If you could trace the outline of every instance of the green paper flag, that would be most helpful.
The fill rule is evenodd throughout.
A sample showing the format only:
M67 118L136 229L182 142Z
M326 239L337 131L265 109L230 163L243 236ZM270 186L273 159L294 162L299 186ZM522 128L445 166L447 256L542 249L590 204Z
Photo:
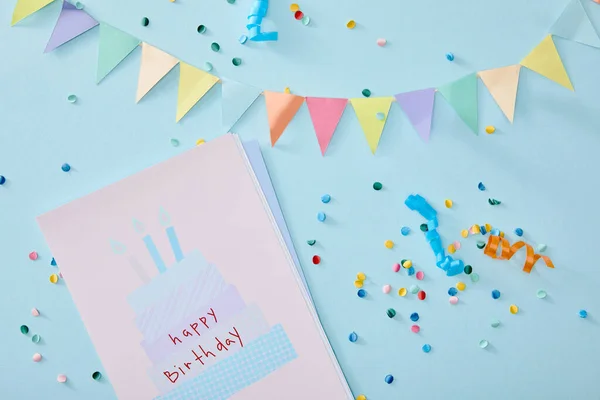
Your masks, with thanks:
M468 125L475 134L478 134L478 116L477 75L473 73L448 84L439 87L438 90L457 113L462 120Z
M100 38L97 69L97 83L99 83L123 60L139 45L141 41L130 35L102 22L100 25Z

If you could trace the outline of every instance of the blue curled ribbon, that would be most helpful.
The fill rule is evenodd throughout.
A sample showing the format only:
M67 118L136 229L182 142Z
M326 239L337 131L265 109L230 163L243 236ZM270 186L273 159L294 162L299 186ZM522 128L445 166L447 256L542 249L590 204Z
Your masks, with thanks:
M260 42L263 41L278 41L278 32L261 32L261 26L262 20L266 15L268 8L268 0L255 0L252 5L249 16L247 17L248 21L246 26L249 32L249 40Z
M417 212L428 221L427 224L428 230L425 234L425 237L433 251L436 257L436 265L441 269L445 271L447 276L454 276L464 272L464 264L462 260L454 260L450 255L446 255L442 244L440 236L436 229L438 227L437 212L423 197L418 195L410 195L405 201L405 205L410 209Z

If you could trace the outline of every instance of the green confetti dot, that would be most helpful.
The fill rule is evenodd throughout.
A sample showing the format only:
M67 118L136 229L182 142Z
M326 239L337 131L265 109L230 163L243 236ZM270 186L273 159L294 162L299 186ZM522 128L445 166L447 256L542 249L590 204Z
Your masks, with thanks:
M310 246L312 246L316 244L316 240L307 240L307 244Z
M547 297L547 294L545 290L541 290L541 289L537 291L536 295L539 299L543 299Z
M478 241L477 244L477 248L479 249L483 249L486 245L487 244L483 241Z
M470 275L472 273L473 269L471 265L466 265L464 268L464 273L468 275Z
M197 28L197 32L201 34L204 34L205 33L207 29L206 26L201 24Z
M178 147L180 143L178 139L173 138L171 139L170 140L170 144L174 147Z
M500 323L500 321L498 320L492 320L491 325L490 323L491 327L495 328L499 327Z
M420 229L422 232L426 232L428 231L428 227L426 223L424 223L420 225Z
M310 17L306 15L305 14L301 20L302 24L306 26L310 24Z
M476 273L472 273L470 276L472 282L474 282L474 283L479 281L479 275Z
M376 118L381 121L385 119L385 113L381 112L379 112L376 114Z
M236 0L227 0L228 4L234 4Z
M24 325L21 325L20 328L21 333L25 335L29 333L29 329L28 326Z
M84 4L78 1L74 3L75 7L79 10L83 10L84 8Z
M41 336L37 334L34 334L31 339L33 343L39 343L41 340Z
M381 190L383 186L382 183L378 182L374 182L373 185L373 189L377 191Z
M213 66L212 63L208 62L206 62L205 61L204 66L205 71L209 72L213 70Z
M488 202L489 204L493 206L498 205L502 204L500 203L502 202L496 199L490 198L489 197Z
M148 26L150 21L149 20L147 17L143 17L141 21L141 25L145 27Z
M542 253L546 251L547 247L547 245L543 244L539 244L537 247L537 251L540 253Z
M92 373L92 379L96 381L98 381L102 379L102 374L98 371L96 371Z
M77 100L77 96L73 94L70 94L69 96L68 94L67 101L71 103L75 103Z
M220 46L217 42L213 42L211 45L211 49L215 52L219 52L220 50Z
M371 91L368 89L363 89L362 91L362 95L367 98L371 96Z
M389 308L386 312L387 316L390 318L394 318L396 316L396 312L393 308Z
M232 59L232 64L235 66L239 66L243 63L242 62L241 58L236 57Z

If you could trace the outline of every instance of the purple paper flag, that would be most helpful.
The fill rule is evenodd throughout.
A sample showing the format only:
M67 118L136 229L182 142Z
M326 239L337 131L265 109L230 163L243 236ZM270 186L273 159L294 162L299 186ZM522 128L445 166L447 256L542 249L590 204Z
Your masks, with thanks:
M70 3L63 1L62 9L54 29L45 49L45 53L49 52L96 26L99 23L83 10L78 9Z
M396 94L395 97L398 103L405 113L421 138L426 142L429 140L434 102L435 89L431 88L411 92Z

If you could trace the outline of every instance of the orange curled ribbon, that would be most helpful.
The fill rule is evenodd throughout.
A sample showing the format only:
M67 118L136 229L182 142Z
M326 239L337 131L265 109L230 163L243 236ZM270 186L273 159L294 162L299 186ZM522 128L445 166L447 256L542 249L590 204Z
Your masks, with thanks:
M535 254L533 247L522 241L518 241L511 246L507 239L494 235L490 235L489 239L484 251L484 254L492 258L506 260L510 260L517 251L523 247L526 247L526 260L523 268L523 272L530 273L535 263L541 258L549 268L555 268L550 258L539 254ZM497 252L499 245L501 248L501 254L497 256Z

